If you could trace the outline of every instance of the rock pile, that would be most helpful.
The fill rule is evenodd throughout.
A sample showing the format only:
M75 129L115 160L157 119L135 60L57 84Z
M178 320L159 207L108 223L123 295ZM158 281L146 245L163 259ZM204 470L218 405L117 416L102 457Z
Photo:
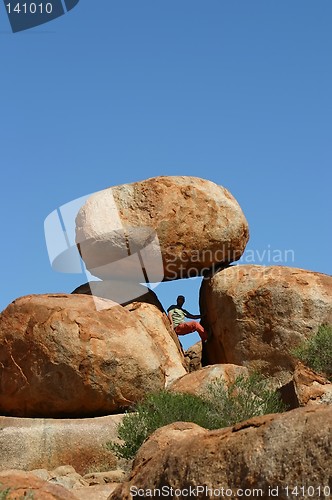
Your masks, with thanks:
M87 268L103 280L82 285L71 294L32 295L15 300L0 314L0 449L0 492L9 487L8 499L33 494L34 499L130 499L130 487L148 489L166 486L177 488L205 486L212 489L261 488L261 498L269 498L270 485L278 490L278 498L287 498L285 485L330 486L328 473L330 469L331 421L332 384L295 361L289 350L317 330L322 323L332 323L332 278L318 273L284 267L228 266L241 257L248 239L248 226L240 206L227 190L209 181L190 177L160 177L108 189L91 196L80 210L76 220L77 245ZM289 408L305 407L280 415L270 415L253 419L230 428L210 432L191 423L179 422L158 430L143 444L137 456L130 476L106 443L117 440L117 427L126 411L150 392L162 389L200 395L213 380L221 380L228 385L253 368L272 376ZM200 306L209 338L206 344L199 343L184 353L157 296L140 283L204 275L200 296ZM207 498L205 493L195 497Z
M252 419L232 427L213 431L207 431L191 424L183 426L176 423L159 429L140 449L129 481L118 487L111 496L111 500L124 500L132 498L131 492L138 491L178 490L178 498L190 497L187 490L196 491L195 498L222 497L222 488L235 498L240 498L247 490L246 497L271 498L271 487L274 487L274 496L280 499L290 498L290 488L305 488L298 491L300 498L319 498L319 488L325 488L323 495L330 497L332 460L330 449L332 442L332 406L322 406L313 408L303 408L282 414L264 416Z

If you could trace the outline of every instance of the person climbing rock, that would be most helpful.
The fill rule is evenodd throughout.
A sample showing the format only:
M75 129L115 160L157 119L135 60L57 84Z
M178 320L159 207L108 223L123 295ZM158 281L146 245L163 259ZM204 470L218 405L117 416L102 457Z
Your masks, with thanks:
M196 321L186 321L185 318L196 320L202 317L199 315L194 315L183 309L183 305L185 301L185 296L179 295L176 301L176 305L171 305L167 310L169 319L172 326L174 330L177 335L185 335L197 331L200 337L203 342L207 341L208 337L208 333L206 331L200 323Z

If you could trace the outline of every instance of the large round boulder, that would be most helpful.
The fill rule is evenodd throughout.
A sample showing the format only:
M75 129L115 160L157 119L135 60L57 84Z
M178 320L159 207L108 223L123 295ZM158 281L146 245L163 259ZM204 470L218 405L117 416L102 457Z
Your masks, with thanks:
M287 382L294 368L294 359L290 352L293 348L316 332L321 324L332 323L332 277L319 273L279 266L268 267L246 265L230 267L203 281L200 294L201 311L210 329L212 335L206 347L207 355L210 364L219 363L231 363L243 365L280 377L281 382Z
M162 491L165 496L178 499L195 498L199 499L228 497L237 498L287 499L296 495L296 489L301 498L330 498L332 458L330 451L332 443L332 406L322 405L312 408L302 408L285 413L256 417L231 427L210 431L199 429L195 426L187 425L182 431L179 423L169 425L158 430L141 447L132 473L128 482L119 485L108 500L128 500L135 496L154 496L153 492ZM175 431L180 438L175 439Z
M184 357L172 337L166 316L152 304L136 303L123 307L108 301L87 295L32 295L15 300L0 316L0 381L1 385L0 400L0 411L5 415L27 417L78 417L99 416L121 411L140 399L148 392L162 389L173 380L186 373ZM96 301L103 301L102 309L97 310Z
M76 240L82 257L89 271L94 275L104 279L123 279L140 282L144 280L152 282L197 276L202 274L213 266L238 260L244 251L249 236L248 225L240 206L228 190L210 181L192 177L180 176L169 177L163 176L138 182L112 187L96 193L90 196L79 212L76 221Z

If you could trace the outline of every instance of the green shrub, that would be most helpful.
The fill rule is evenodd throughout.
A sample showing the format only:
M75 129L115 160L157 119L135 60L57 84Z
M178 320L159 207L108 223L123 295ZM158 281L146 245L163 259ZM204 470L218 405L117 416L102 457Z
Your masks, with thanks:
M0 500L5 500L7 499L10 492L10 488L7 488L7 489L0 491Z
M127 413L118 428L118 436L125 444L112 443L108 443L107 447L121 457L128 459L133 458L145 439L157 429L161 427L177 421L190 421L204 427L206 420L206 415L209 405L200 397L188 394L174 393L164 391L150 394L139 404L135 407L135 413Z
M321 325L318 330L318 332L294 349L291 353L305 364L312 369L325 375L328 379L332 381L332 325Z
M200 397L188 394L175 393L164 391L148 395L135 409L135 413L127 413L118 428L118 436L124 442L121 444L108 442L107 447L120 457L128 459L133 458L144 441L149 436L157 429L168 424L179 421L192 422L207 429L216 429L229 426L254 416L283 411L285 408L280 401L278 395L268 389L266 380L256 373L247 378L238 377L228 389L222 381L217 381L209 385L205 395Z
M214 428L218 428L227 427L251 418L257 416L285 411L286 407L281 401L278 393L269 389L267 384L267 380L258 373L254 373L248 377L240 376L228 387L223 383L216 381L209 385L204 399L212 403L215 421Z

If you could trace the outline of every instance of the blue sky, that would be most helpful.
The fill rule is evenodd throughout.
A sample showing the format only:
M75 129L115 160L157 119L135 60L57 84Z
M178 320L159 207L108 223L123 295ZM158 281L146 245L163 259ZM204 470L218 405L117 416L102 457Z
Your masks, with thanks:
M248 249L262 253L265 249L294 250L294 261L284 264L331 274L331 261L332 59L332 1L294 0L166 0L99 0L95 2L81 0L77 7L64 16L33 30L11 34L3 3L0 7L1 106L0 111L1 223L2 230L1 259L1 310L16 297L32 293L70 291L85 280L85 276L55 273L50 267L43 234L43 223L46 216L62 204L106 187L159 175L191 175L209 179L228 188L239 202L249 222L251 235ZM186 307L194 313L198 310L198 280L161 284L157 292L166 308L179 292L187 295Z

